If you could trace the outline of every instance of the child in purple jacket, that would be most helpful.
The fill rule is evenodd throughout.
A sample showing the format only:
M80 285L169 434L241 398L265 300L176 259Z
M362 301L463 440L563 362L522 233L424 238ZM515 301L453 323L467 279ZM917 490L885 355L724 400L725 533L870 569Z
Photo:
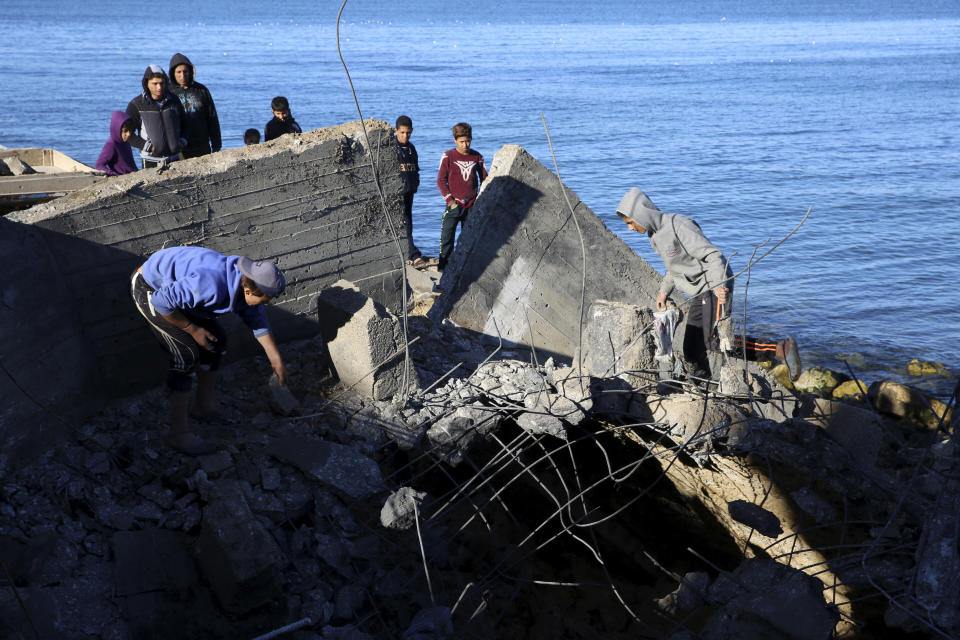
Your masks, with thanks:
M128 141L134 130L134 123L131 117L123 111L114 111L111 116L110 129L110 138L105 144L95 164L95 168L109 175L120 175L137 171L131 147Z

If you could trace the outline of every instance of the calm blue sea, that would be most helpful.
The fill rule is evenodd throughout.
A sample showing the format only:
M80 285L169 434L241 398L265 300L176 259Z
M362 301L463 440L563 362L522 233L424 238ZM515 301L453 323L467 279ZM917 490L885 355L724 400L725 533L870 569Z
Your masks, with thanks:
M435 256L442 202L433 185L435 165L451 143L449 127L461 119L474 124L474 145L489 161L502 144L519 144L553 168L539 114L546 116L566 183L617 232L614 208L627 188L639 185L662 210L691 214L740 269L757 246L786 236L812 205L812 215L795 235L752 270L748 291L748 331L757 335L795 335L806 363L844 370L843 354L868 381L888 377L916 382L945 395L953 383L910 380L904 368L911 357L938 360L960 371L960 324L957 246L960 228L960 1L816 0L812 2L611 0L600 3L520 0L472 2L349 0L341 22L340 39L364 115L392 121L402 112L413 118L424 183L415 201L415 240ZM5 52L0 58L0 145L54 147L92 165L107 135L109 114L137 95L146 64L167 65L173 52L185 52L216 99L226 146L240 146L246 127L264 128L273 95L285 94L304 129L332 125L358 118L336 50L337 2L223 0L150 2L130 1L4 0L0 20ZM644 238L626 231L624 239L659 270L663 267ZM746 280L739 280L737 295L741 306Z

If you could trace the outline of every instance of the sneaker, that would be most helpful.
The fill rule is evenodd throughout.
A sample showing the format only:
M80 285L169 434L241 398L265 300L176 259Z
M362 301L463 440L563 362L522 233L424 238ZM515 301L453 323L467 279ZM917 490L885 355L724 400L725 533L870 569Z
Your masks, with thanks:
M791 380L795 380L800 376L802 369L801 362L796 341L791 336L785 340L777 343L775 355L777 359L782 361L787 365Z

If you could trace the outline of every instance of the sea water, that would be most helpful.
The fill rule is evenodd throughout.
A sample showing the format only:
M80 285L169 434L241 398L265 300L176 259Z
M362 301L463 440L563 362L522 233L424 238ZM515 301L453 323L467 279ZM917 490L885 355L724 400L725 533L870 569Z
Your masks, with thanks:
M692 215L739 270L795 229L809 207L812 213L796 232L737 281L736 304L750 334L767 337L796 336L806 365L819 364L845 372L848 361L864 379L892 378L912 382L947 395L953 384L943 379L914 380L904 371L910 358L938 360L960 370L960 325L957 244L960 230L960 2L869 0L776 3L760 0L683 2L609 0L602 3L559 1L394 2L349 0L339 26L339 42L363 116L393 121L400 113L412 117L423 182L414 203L414 239L424 252L436 256L443 204L434 183L441 152L453 146L449 127L461 120L474 125L474 145L489 162L503 144L520 144L553 171L541 114L549 125L561 177L580 198L657 270L664 267L643 236L628 231L615 219L615 208L625 190L638 185L662 210ZM217 102L225 147L240 146L245 128L264 129L272 96L285 95L303 129L339 124L359 117L337 50L337 2L222 0L150 3L132 1L4 0L0 20L5 46L0 61L0 145L54 147L91 165L107 137L110 111L123 108L141 89L142 70L152 62L166 69L173 52L186 53Z

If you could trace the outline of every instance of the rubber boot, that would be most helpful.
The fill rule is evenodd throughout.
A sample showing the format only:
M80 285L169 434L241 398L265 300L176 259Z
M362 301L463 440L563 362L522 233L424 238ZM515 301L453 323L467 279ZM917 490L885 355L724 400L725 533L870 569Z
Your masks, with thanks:
M217 375L216 371L207 371L201 369L197 371L197 386L192 413L196 416L205 416L210 415L213 411L214 407L213 403L214 399L216 379Z

